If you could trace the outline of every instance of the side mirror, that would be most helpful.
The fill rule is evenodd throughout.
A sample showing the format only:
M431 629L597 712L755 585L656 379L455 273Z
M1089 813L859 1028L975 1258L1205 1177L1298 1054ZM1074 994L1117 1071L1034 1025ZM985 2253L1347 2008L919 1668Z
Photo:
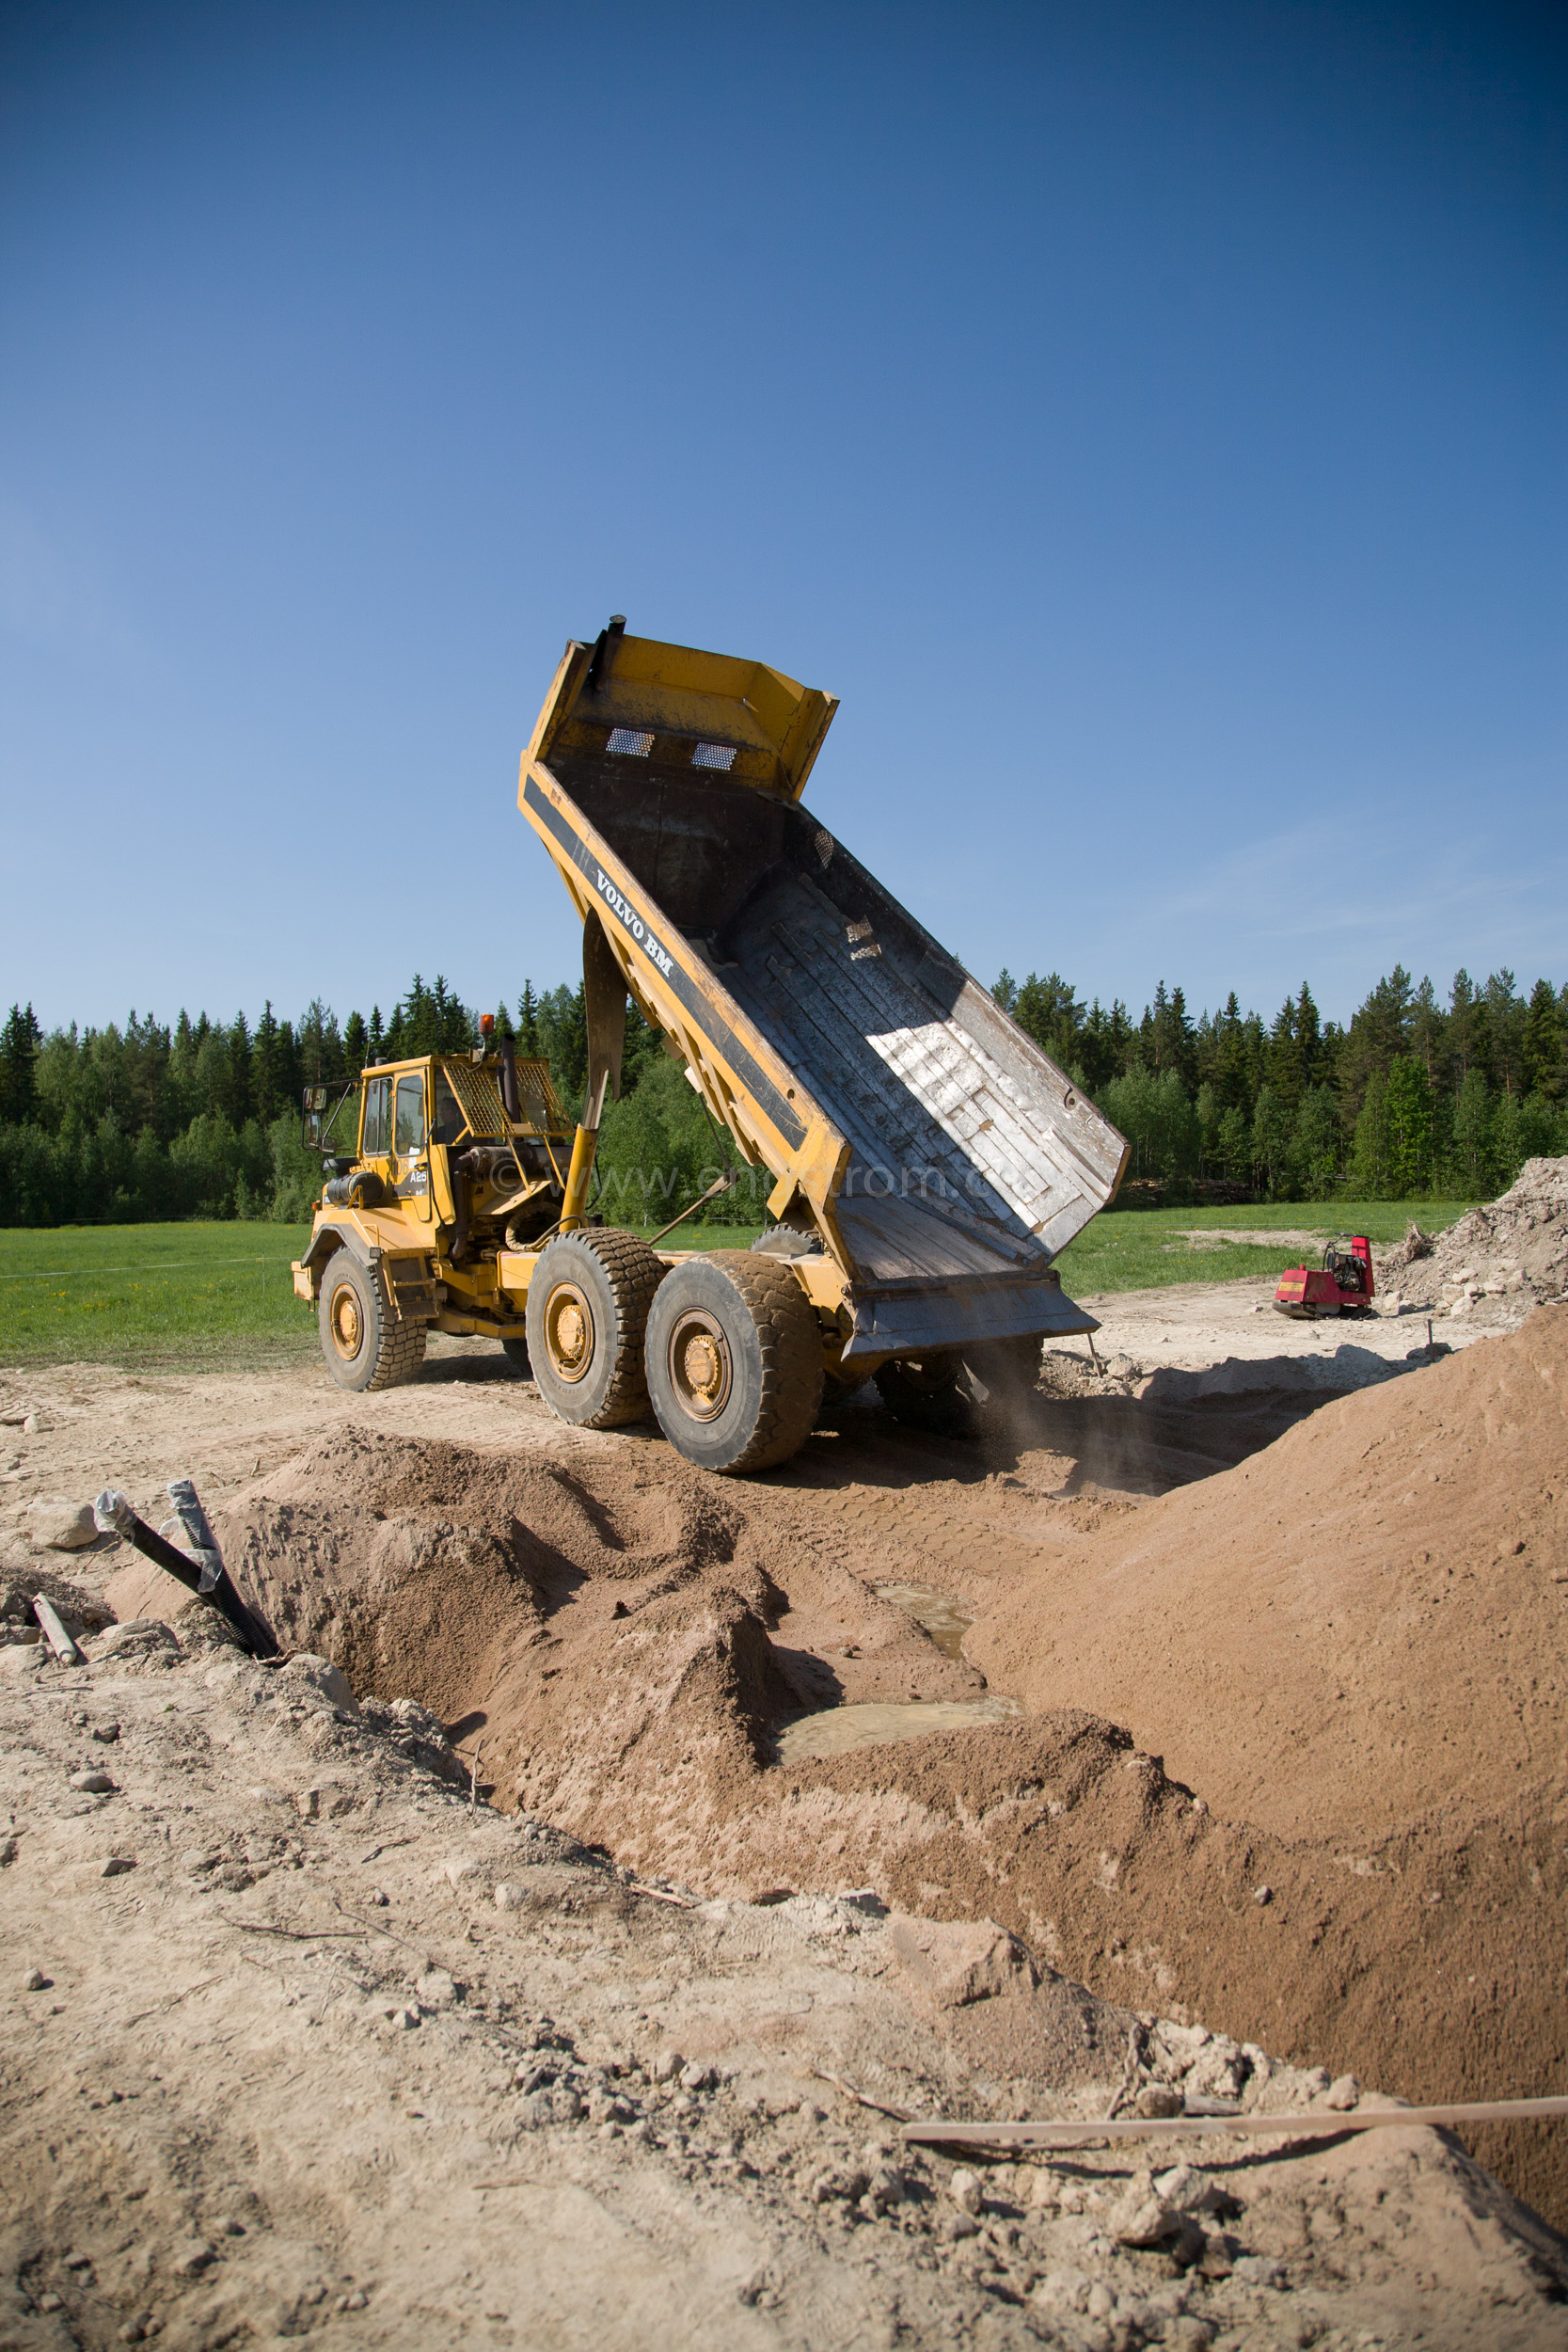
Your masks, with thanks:
M324 1118L327 1100L327 1088L319 1085L306 1088L302 1095L303 1115L302 1129L302 1140L307 1149L319 1149L323 1141Z

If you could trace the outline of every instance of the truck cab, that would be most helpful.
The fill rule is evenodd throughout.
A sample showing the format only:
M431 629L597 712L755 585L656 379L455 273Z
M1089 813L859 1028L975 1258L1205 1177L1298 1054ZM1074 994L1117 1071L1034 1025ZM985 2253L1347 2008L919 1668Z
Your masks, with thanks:
M321 1152L325 1182L309 1248L293 1268L294 1294L319 1307L324 1356L335 1380L351 1389L379 1387L405 1377L422 1358L427 1328L497 1338L526 1369L523 1302L510 1299L498 1281L497 1262L503 1252L526 1249L559 1220L574 1130L555 1094L546 1061L516 1057L508 1039L494 1052L488 1037L472 1056L429 1055L368 1066L356 1081L305 1089L302 1132L306 1148Z

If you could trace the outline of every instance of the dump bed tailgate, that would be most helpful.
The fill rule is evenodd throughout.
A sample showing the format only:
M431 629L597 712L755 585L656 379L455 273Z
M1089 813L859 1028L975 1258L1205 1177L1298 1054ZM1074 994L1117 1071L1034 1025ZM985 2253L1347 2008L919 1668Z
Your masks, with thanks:
M549 849L584 919L599 921L641 1009L671 1035L747 1156L776 1175L775 1208L799 1192L851 1281L854 1322L849 1357L1094 1327L1059 1291L1051 1260L1114 1195L1127 1153L1121 1137L974 981L798 800L834 705L763 666L626 637L569 647L522 768L520 804Z

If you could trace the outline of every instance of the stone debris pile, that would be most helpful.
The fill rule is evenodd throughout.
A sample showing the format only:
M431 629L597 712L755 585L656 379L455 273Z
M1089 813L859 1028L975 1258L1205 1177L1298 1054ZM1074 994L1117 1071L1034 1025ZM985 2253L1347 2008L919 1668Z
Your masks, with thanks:
M1488 1308L1511 1321L1521 1320L1537 1305L1560 1298L1568 1287L1568 1157L1528 1160L1515 1184L1495 1201L1475 1207L1434 1242L1420 1248L1410 1234L1376 1264L1384 1311L1428 1312L1464 1319Z

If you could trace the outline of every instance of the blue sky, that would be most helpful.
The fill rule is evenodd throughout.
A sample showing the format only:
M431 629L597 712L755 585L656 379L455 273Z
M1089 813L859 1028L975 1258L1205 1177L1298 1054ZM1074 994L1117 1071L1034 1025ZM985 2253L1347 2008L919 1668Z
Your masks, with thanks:
M156 1010L391 1005L416 967L481 1004L578 973L578 934L558 882L515 808L516 760L563 642L625 611L633 630L764 658L844 701L807 797L826 820L978 976L1048 968L1139 1009L1162 976L1211 1006L1230 988L1267 1013L1306 977L1338 1018L1392 964L1568 978L1564 523L1568 26L1555 8L1500 6L703 6L7 4L0 15L0 1001L31 997L45 1025Z

